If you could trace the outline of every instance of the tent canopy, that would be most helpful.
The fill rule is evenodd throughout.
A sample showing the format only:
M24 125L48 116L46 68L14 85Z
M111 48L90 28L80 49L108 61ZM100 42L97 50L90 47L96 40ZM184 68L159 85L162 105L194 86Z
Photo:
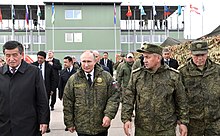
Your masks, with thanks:
M167 38L160 46L164 47L168 46L177 45L181 43L179 40L169 37L167 37Z

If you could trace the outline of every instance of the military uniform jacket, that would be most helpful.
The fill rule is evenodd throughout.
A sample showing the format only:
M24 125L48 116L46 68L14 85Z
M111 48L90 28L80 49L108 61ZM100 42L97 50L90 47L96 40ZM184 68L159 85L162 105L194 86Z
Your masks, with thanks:
M126 61L125 63L123 63L118 73L118 77L117 75L118 79L117 80L119 84L120 85L122 86L120 87L126 88L130 79L131 72L132 68L131 64L130 66Z
M184 123L188 123L188 117L187 119L188 112L186 99L186 95L184 90L184 86L180 80L179 75L177 71L171 68L166 65L162 65L155 73L153 73L145 68L140 68L132 71L131 78L128 85L123 99L122 110L122 122L126 122L131 120L132 113L134 109L134 103L135 105L135 136L143 136L143 134L151 136L158 135L156 134L163 135L175 135L175 128L177 120L179 120Z
M89 135L94 135L106 131L107 128L102 127L102 122L104 115L112 119L114 118L117 112L119 104L119 94L114 86L113 78L109 73L105 71L99 66L95 64L94 75L94 81L90 87L85 74L82 69L78 70L75 74L70 77L65 87L64 92L63 100L64 110L64 122L67 128L75 126L78 133L88 134Z
M206 124L208 123L215 122L220 122L220 65L215 63L208 59L203 70L204 71L199 70L192 61L192 59L190 59L184 66L180 68L180 73L184 84L186 89L186 92L188 99L189 110L190 114L189 113L190 120L192 119L196 120L200 120Z

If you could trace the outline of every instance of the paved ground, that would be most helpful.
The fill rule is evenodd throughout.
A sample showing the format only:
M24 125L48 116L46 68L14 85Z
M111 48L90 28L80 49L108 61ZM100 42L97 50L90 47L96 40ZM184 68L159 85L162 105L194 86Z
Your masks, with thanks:
M77 134L75 133L71 133L67 131L64 131L65 127L63 121L62 103L59 99L58 99L55 106L55 110L53 111L51 111L51 121L50 125L51 131L50 133L43 135L46 136L77 136ZM115 119L112 120L112 124L109 130L109 136L125 136L123 129L123 125L120 119L121 108L119 108L119 110L117 114ZM134 133L134 130L133 131Z
M67 131L64 131L65 128L63 120L62 103L58 98L55 106L55 110L53 111L51 111L51 122L50 124L51 132L44 135L45 136L77 136L77 134L75 133L71 133ZM120 119L121 107L122 106L120 106L117 114L115 119L112 120L112 124L109 130L109 135L107 136L125 136L123 129L123 125ZM132 136L134 136L134 127L132 130L133 134ZM179 134L175 135L178 136L179 136ZM178 134L178 131L177 132Z

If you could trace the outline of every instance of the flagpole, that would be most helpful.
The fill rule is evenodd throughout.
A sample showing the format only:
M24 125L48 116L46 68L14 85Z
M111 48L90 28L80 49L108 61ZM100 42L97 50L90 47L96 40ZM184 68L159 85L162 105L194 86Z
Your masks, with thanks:
M116 16L117 18L116 13L117 13L116 10L116 6L114 2L114 38L115 52L115 63L116 61L117 47L117 41L116 37L117 39L116 32L116 22L117 24L116 20Z
M153 35L152 37L153 33L152 35L153 24L152 19L153 21L153 10L151 10L151 28L150 32L151 36L151 42L150 40L151 44L153 40Z
M128 17L128 52L130 52L130 17Z
M191 38L191 11L190 13L190 40Z
M205 9L203 2L202 3L202 37L203 35L203 27L204 29L203 24L203 16Z
M38 49L40 52L40 16L41 12L40 14L40 8L38 4L37 14L38 18L37 23L38 21Z
M14 40L14 36L15 34L14 33L16 33L14 32L14 22L15 22L15 18L14 18L15 16L14 16L14 11L15 9L14 9L13 2L11 6L11 18L12 18L12 38L11 39ZM12 2L12 1L11 1Z
M178 36L178 40L179 38L179 14L177 14L177 24Z

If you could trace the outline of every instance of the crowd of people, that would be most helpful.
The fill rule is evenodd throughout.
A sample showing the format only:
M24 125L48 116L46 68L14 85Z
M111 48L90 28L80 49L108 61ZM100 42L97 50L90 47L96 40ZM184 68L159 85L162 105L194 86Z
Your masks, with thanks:
M122 103L121 116L121 120L124 124L124 131L127 136L131 136L131 124L132 118L134 118L135 128L135 136L150 136L163 135L172 136L176 135L176 126L178 125L181 136L220 136L220 65L212 61L208 56L208 45L206 41L196 41L191 43L189 48L191 56L186 63L180 66L177 60L173 59L169 48L163 48L160 46L149 43L145 43L137 51L139 54L138 58L132 51L125 55L121 54L115 63L109 59L108 52L103 52L103 56L96 50L92 51L88 50L83 52L80 57L80 62L77 62L75 57L69 56L65 56L62 62L58 59L54 57L54 51L39 51L37 54L37 61L30 64L24 61L24 52L23 45L16 41L8 41L3 46L4 58L0 59L3 62L0 68L0 136L38 136L51 131L50 126L50 114L54 109L57 96L63 103L63 107L65 130L72 133L76 131L78 136L107 136L111 121L115 116L118 110L119 104ZM113 74L115 69L116 75Z

